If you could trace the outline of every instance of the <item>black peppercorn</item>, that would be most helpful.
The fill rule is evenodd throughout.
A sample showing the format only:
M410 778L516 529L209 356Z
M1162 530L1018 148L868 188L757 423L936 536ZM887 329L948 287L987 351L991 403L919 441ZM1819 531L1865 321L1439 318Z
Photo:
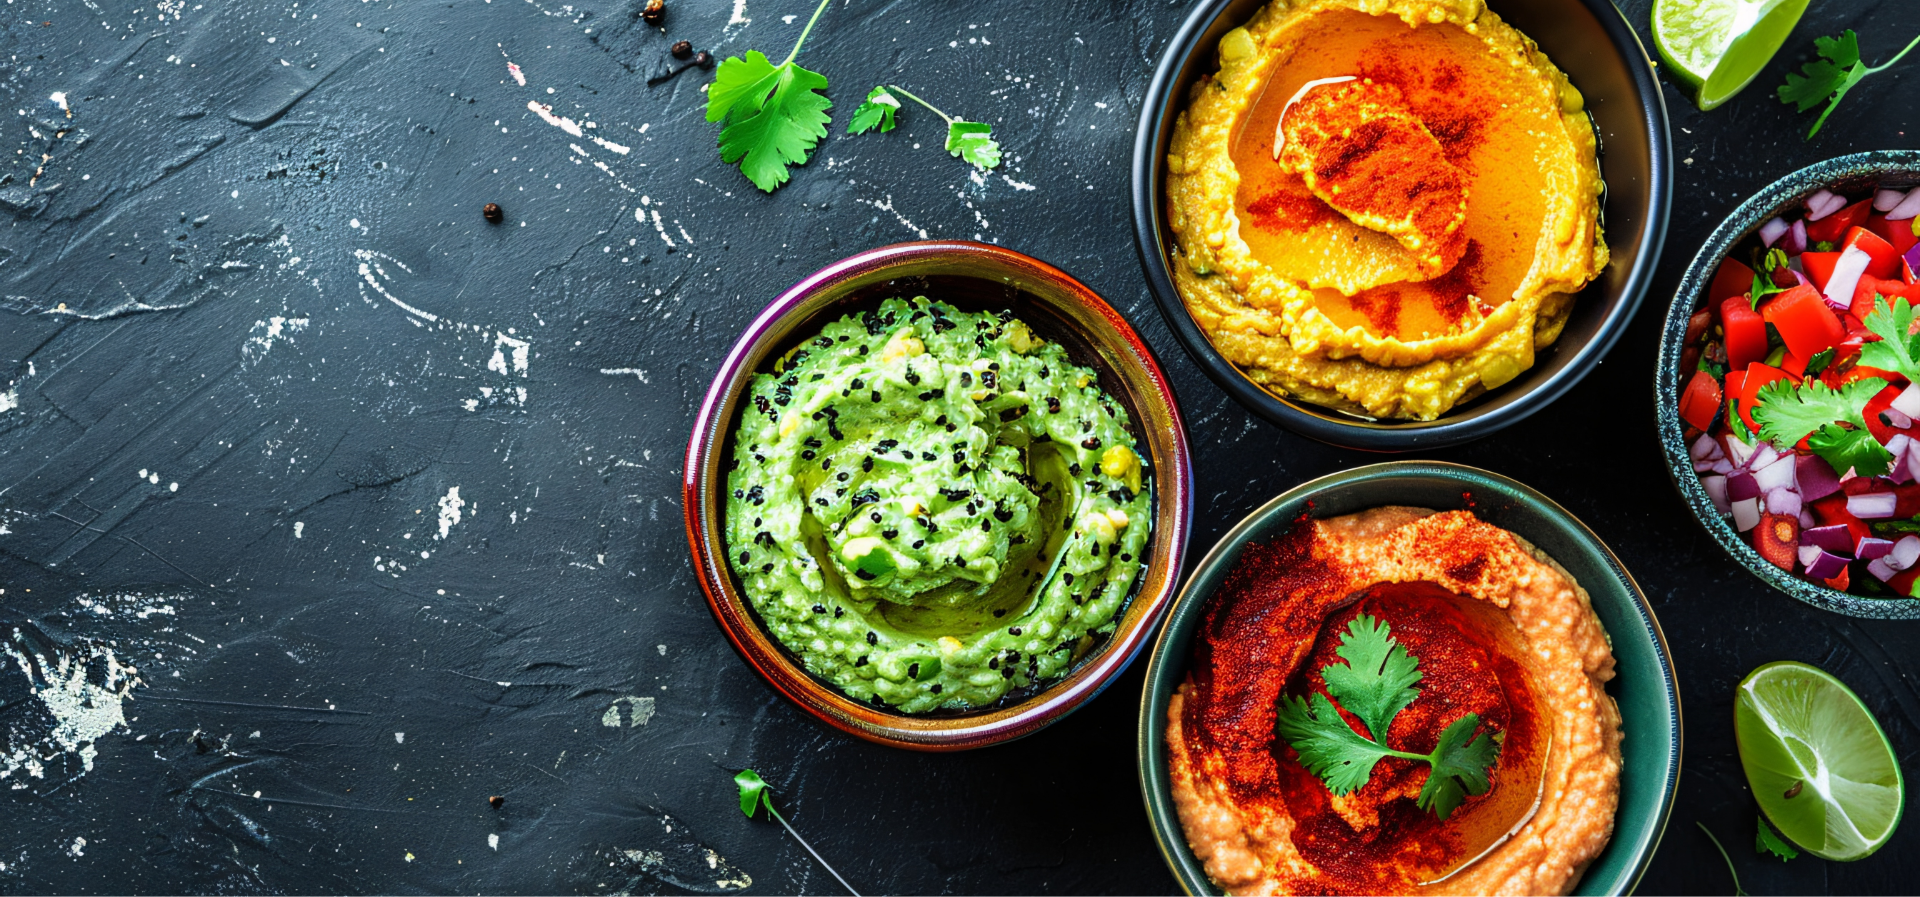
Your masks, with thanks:
M499 205L495 203L488 203L484 205L482 210L483 218L490 223L497 224L503 221L504 217L503 211Z
M711 53L703 50L694 55L693 63L704 70L712 67L714 63Z
M504 805L505 799L503 796L496 795L488 797L488 802L493 808L498 809Z
M671 54L674 58L683 60L688 58L692 55L693 51L690 41L685 40L681 40L674 43L670 49Z
M642 18L649 25L659 26L664 19L665 7L665 0L648 0L642 12Z

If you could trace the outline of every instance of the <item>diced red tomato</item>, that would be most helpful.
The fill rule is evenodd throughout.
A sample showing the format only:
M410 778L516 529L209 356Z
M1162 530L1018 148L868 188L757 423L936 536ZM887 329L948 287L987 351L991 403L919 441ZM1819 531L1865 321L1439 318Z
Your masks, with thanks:
M1722 391L1720 385L1710 373L1696 370L1679 399L1679 409L1682 419L1697 429L1704 431L1711 427L1719 411L1722 400Z
M1808 286L1799 286L1773 297L1762 309L1763 319L1773 325L1792 354L1808 359L1823 350L1837 345L1848 337L1846 329L1818 292Z
M1783 356L1780 368L1795 378L1803 378L1810 359L1796 355L1789 349Z
M1906 298L1910 305L1920 308L1920 284L1914 284L1895 279L1883 279L1868 275L1862 275L1848 312L1864 319L1863 309L1869 315L1877 305L1890 305L1894 298ZM1876 296L1885 297L1885 301L1876 303Z
M1910 518L1920 513L1920 482L1893 486L1893 490L1896 496L1895 518ZM1901 463L1900 459L1896 459L1896 463Z
M1823 291L1842 253L1838 252L1816 252L1811 251L1803 253L1800 257L1804 271L1815 287Z
M1809 503L1808 507L1819 525L1847 525L1852 542L1856 544L1861 540L1871 536L1871 531L1868 525L1854 516L1847 509L1846 500L1848 492L1843 491Z
M1730 370L1743 370L1751 363L1763 361L1769 352L1765 321L1759 313L1754 311L1745 297L1732 297L1720 303L1721 321L1725 337Z
M1895 221L1886 221L1884 214L1876 213L1869 217L1866 225L1867 229L1880 236L1893 246L1897 254L1903 255L1910 248L1920 242L1920 238L1914 234L1911 220Z
M1838 245L1849 229L1863 224L1872 211L1870 197L1848 206L1820 220L1807 222L1808 242L1829 242Z
M1894 436L1906 432L1889 425L1882 420L1881 413L1887 410L1893 400L1901 394L1903 387L1890 383L1869 400L1864 409L1864 416L1869 430L1874 437L1884 445Z
M1749 296L1754 280L1754 271L1746 265L1729 257L1723 259L1709 287L1708 298L1710 302L1718 302L1733 296Z
M1864 273L1879 278L1890 278L1897 275L1902 258L1891 243L1871 231L1856 226L1847 232L1847 237L1841 248L1843 252L1848 248L1856 248L1867 254L1870 260Z
M1759 429L1751 415L1758 394L1763 387L1772 382L1784 379L1797 382L1797 378L1792 377L1784 371L1756 361L1746 368L1736 390L1732 385L1732 375L1728 377L1733 408L1751 429Z
M1903 596L1912 596L1916 581L1920 579L1920 564L1915 567L1901 571L1888 581L1887 585L1896 593Z
M1843 568L1838 576L1822 581L1825 586L1844 592L1848 590L1850 583L1850 568Z

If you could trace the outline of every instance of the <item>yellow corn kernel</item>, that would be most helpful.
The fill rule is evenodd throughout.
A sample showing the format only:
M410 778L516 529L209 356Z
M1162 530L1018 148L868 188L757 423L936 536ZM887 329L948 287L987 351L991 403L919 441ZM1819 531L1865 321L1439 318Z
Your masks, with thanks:
M912 357L924 354L925 350L924 343L908 328L897 332L883 348L880 358L883 363L897 358Z
M1016 320L1009 324L1007 330L1007 340L1009 348L1018 354L1024 354L1036 347L1038 343L1031 330L1024 322Z

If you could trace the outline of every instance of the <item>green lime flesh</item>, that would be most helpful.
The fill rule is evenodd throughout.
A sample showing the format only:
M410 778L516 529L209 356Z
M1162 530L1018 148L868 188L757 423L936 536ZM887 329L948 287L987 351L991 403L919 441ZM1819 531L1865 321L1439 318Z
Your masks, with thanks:
M1738 685L1734 713L1738 751L1749 785L1763 813L1779 832L1812 854L1828 860L1849 861L1867 857L1889 840L1898 823L1904 803L1904 780L1888 739L1871 713L1848 687L1826 672L1806 664L1784 661L1762 665Z
M1784 43L1807 6L1807 0L1656 0L1652 14L1652 32L1663 63L1703 111L1718 107L1750 84Z

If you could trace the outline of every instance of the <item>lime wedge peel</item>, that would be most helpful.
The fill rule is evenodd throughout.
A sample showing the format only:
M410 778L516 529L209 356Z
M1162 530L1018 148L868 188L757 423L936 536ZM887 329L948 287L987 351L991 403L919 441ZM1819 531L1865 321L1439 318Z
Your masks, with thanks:
M1810 853L1827 860L1848 861L1865 858L1891 839L1904 807L1904 779L1887 737L1869 710L1847 686L1823 670L1801 663L1785 661L1765 665L1753 671L1738 687L1734 711L1737 745L1746 777L1760 808L1777 830Z
M1805 10L1808 0L1656 0L1652 12L1652 30L1655 44L1663 62L1700 109L1707 111L1719 106L1748 86L1780 49Z

